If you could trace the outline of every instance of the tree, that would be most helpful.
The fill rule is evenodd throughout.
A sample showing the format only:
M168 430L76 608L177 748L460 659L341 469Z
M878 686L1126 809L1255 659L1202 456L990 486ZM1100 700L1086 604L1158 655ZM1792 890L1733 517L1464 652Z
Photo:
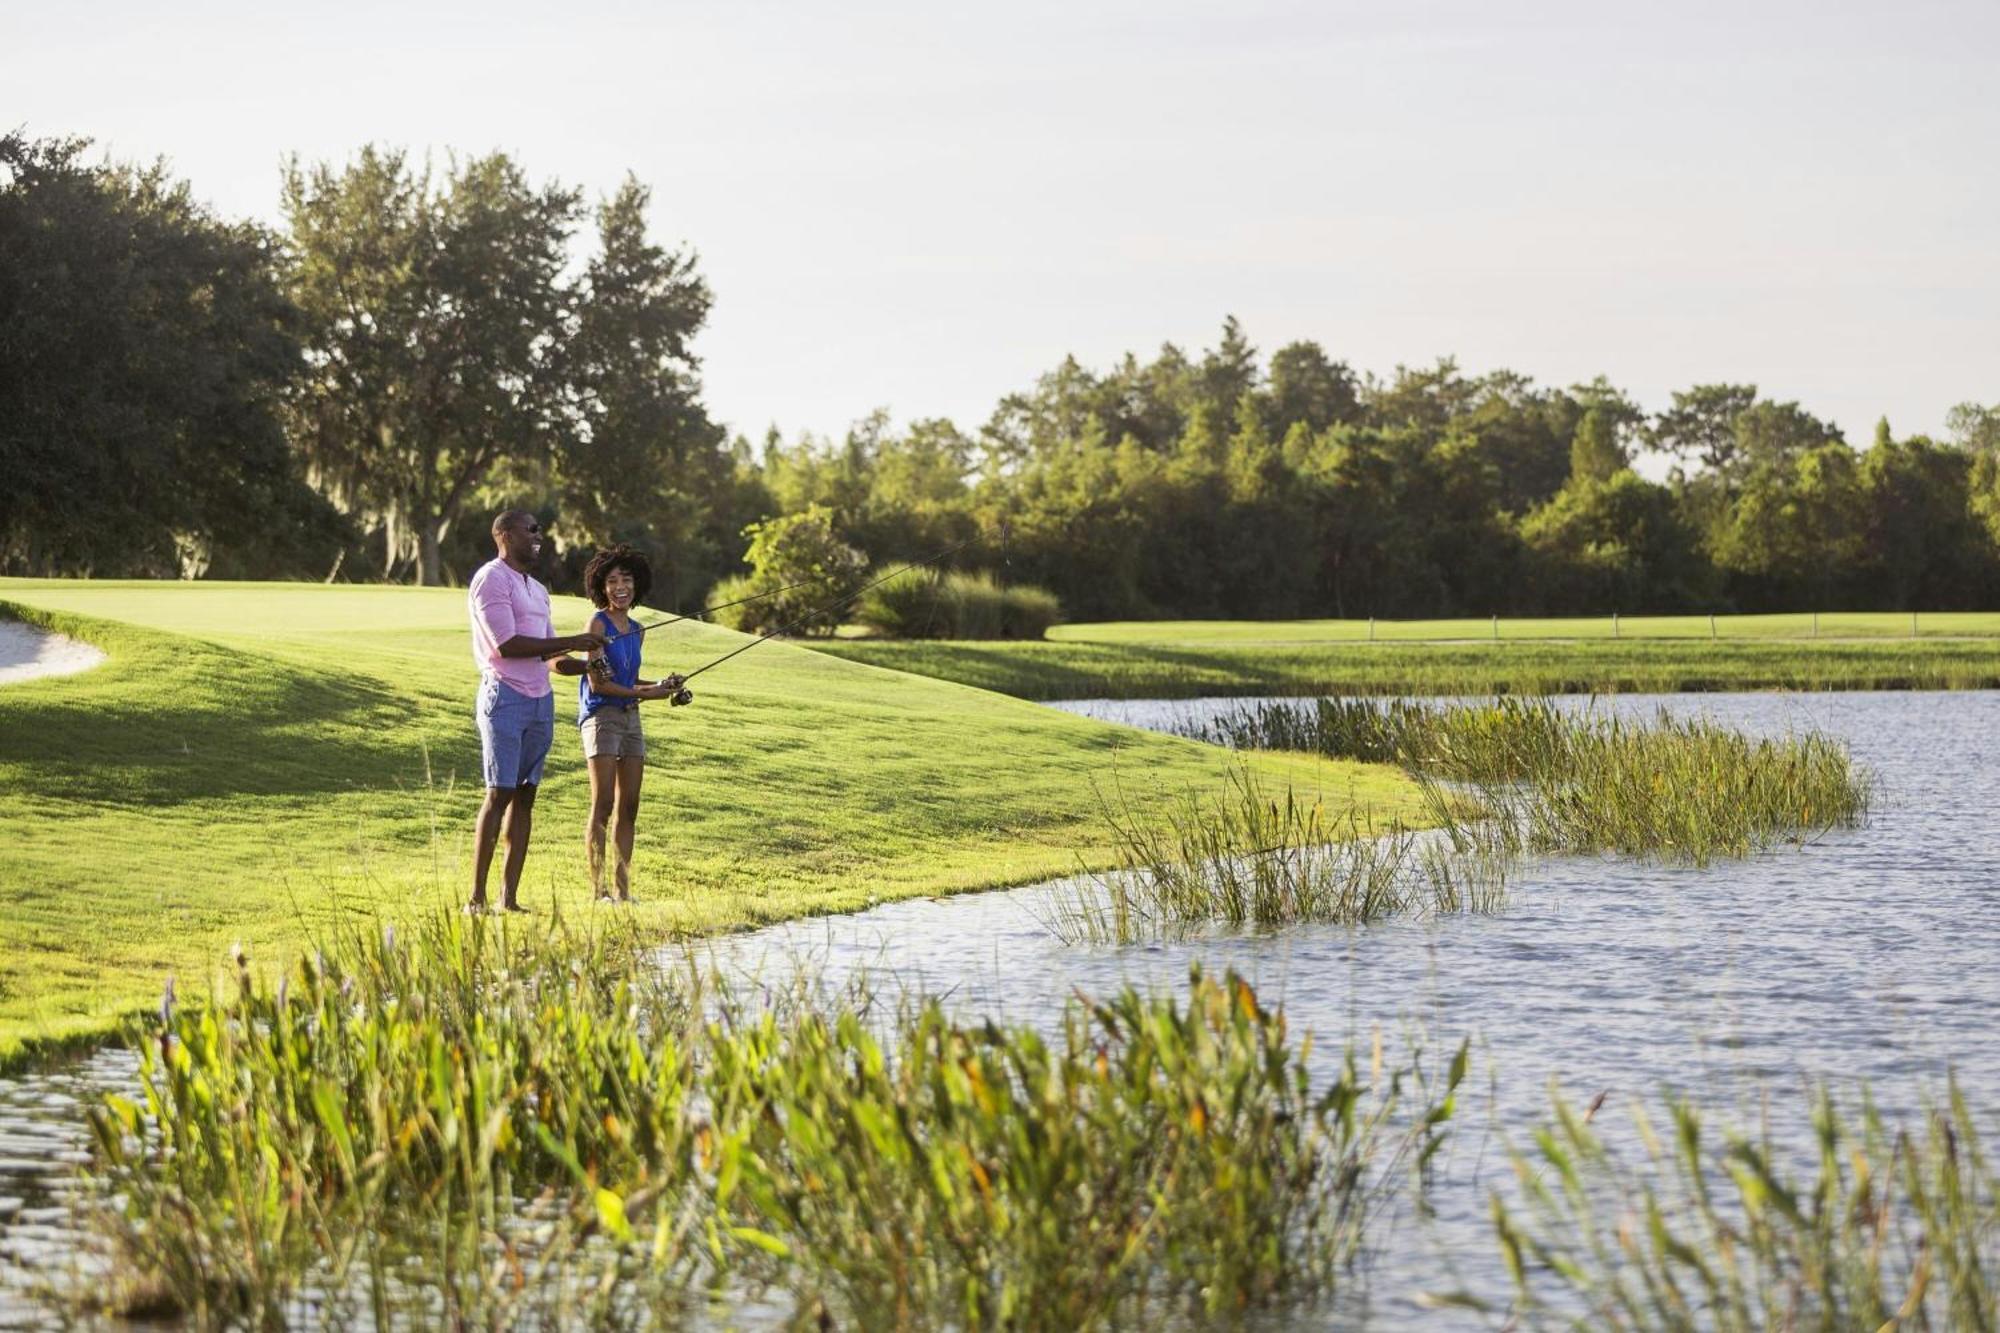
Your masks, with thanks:
M1735 422L1735 457L1740 468L1767 466L1787 468L1828 444L1846 444L1838 427L1803 410L1798 403L1760 400L1738 415Z
M1672 394L1672 408L1655 416L1648 437L1651 448L1674 457L1682 463L1720 472L1731 468L1737 456L1737 421L1758 399L1755 385L1707 384Z
M282 190L294 255L290 291L308 318L310 372L299 401L298 437L315 481L343 510L380 526L386 574L413 566L422 584L442 582L441 542L503 460L521 468L548 465L568 428L563 356L573 294L562 278L572 228L580 214L580 195L553 183L536 189L504 153L452 162L441 176L409 163L403 153L369 146L344 167L286 165Z
M1616 421L1612 413L1601 407L1592 407L1585 412L1572 439L1570 454L1572 483L1585 482L1606 483L1629 465L1625 447L1618 441Z
M2000 404L1986 407L1971 401L1955 405L1947 415L1946 423L1956 445L1967 452L1987 455L2000 454Z
M1845 443L1832 440L1798 456L1769 459L1747 475L1723 525L1715 535L1713 554L1719 569L1732 576L1747 603L1760 609L1790 609L1802 603L1824 609L1850 586L1864 555L1867 532L1867 503L1854 453Z
M258 577L325 569L341 542L337 520L306 488L283 436L279 400L301 368L296 312L273 278L274 241L254 224L225 222L200 205L162 164L142 169L85 165L86 139L32 140L13 132L0 137L0 506L0 570L27 574L197 575L211 570Z
M1675 507L1672 492L1624 468L1608 478L1580 477L1522 522L1522 537L1535 559L1539 608L1557 614L1641 613L1687 609L1706 600L1705 568L1693 533Z
M1281 348L1271 357L1265 401L1267 405L1267 430L1278 437L1302 422L1314 435L1336 424L1355 422L1360 416L1359 382L1346 363L1331 360L1316 342L1298 340Z
M1200 403L1218 418L1226 417L1233 413L1244 396L1256 390L1260 376L1256 350L1248 341L1235 317L1229 315L1225 320L1219 345L1204 355L1196 376L1199 387Z
M573 297L574 321L561 356L561 373L571 397L575 420L554 460L561 515L554 530L572 546L606 546L622 539L652 547L657 586L667 605L679 605L715 579L734 558L734 540L748 518L734 503L735 462L723 449L724 434L703 408L692 340L705 322L712 298L689 252L667 250L647 239L646 217L651 191L630 176L596 211L598 246Z
M1889 436L1885 421L1876 444L1861 457L1860 478L1866 497L1867 521L1864 568L1869 602L1890 609L1939 609L1982 606L1991 584L1992 553L1971 504L1971 475L1976 461L1959 450L1939 447L1921 436L1898 442Z

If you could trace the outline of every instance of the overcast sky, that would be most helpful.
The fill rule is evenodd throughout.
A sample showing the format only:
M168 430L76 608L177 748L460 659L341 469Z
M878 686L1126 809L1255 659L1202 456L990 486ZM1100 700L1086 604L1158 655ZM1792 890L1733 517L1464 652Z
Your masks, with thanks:
M0 127L92 136L121 158L167 157L219 211L276 220L283 155L340 159L365 142L515 154L531 173L607 192L628 169L655 188L655 235L696 248L717 300L699 347L711 410L737 430L836 433L875 407L978 425L997 400L1072 353L1093 367L1168 340L1199 350L1232 312L1264 352L1301 337L1378 374L1452 353L1471 372L1505 366L1558 385L1606 374L1651 409L1696 381L1745 380L1835 420L1860 444L1885 412L1899 433L1938 431L1954 402L2000 402L2000 2L1843 4L1381 3L987 3L436 4L0 3Z

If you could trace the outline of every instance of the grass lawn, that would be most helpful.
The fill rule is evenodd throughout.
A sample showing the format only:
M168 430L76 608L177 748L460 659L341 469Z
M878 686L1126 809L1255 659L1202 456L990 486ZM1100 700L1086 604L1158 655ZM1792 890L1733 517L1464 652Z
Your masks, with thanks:
M1872 613L1804 613L1749 615L1627 616L1614 618L1470 619L1400 621L1336 620L1264 621L1131 621L1056 625L1046 637L1057 642L1182 645L1472 641L1568 640L1652 639L1734 641L1980 637L2000 639L2000 612Z
M1182 698L1216 695L1410 694L1452 695L1800 689L1943 689L2000 687L2000 642L1983 638L1653 639L1605 638L1507 638L1504 620L1501 640L1377 641L1230 639L1216 622L1193 622L1190 634L1213 629L1208 640L984 642L813 640L816 649L843 658L1040 700L1095 697ZM1071 631L1122 630L1122 626L1072 626ZM1176 623L1152 626L1156 635L1179 632ZM1270 629L1250 624L1246 637Z
M198 994L233 940L267 963L341 912L396 914L465 895L472 813L480 796L464 593L404 588L0 580L0 612L68 633L105 649L110 660L88 673L0 687L0 1062L45 1045L98 1036L157 998L169 972ZM663 936L861 906L874 900L1036 880L1108 854L1097 791L1120 788L1131 798L1218 782L1230 757L1209 747L1081 719L998 695L770 643L698 679L692 708L647 704L652 753L635 865L636 923ZM536 909L590 912L580 841L587 791L566 681L558 681L558 730L522 895ZM1268 777L1392 817L1415 817L1414 791L1396 770L1289 756L1257 756ZM734 632L688 623L663 632L648 648L648 672L691 668L745 641ZM582 628L587 607L559 598L558 632Z

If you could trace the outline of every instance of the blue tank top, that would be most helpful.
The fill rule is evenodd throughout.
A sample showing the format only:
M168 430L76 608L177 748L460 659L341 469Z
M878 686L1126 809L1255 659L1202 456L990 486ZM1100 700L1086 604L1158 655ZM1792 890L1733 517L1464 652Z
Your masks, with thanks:
M606 643L603 654L610 664L612 680L627 688L635 688L639 675L644 631L635 624L627 632L620 634L607 616L601 613L592 620L593 629L606 635ZM601 695L592 690L590 676L579 677L579 725L604 707L637 706L637 700Z

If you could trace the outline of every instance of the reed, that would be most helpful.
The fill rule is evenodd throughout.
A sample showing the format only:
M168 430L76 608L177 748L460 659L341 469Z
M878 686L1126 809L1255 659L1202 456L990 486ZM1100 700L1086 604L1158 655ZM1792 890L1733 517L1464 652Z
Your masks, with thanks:
M1531 1323L1641 1330L1884 1329L1991 1329L2000 1323L2000 1180L1982 1147L1969 1107L1955 1080L1917 1128L1891 1128L1865 1094L1857 1111L1845 1114L1823 1087L1814 1094L1810 1111L1816 1161L1802 1169L1789 1164L1766 1132L1715 1131L1693 1101L1670 1096L1663 1133L1638 1106L1631 1113L1641 1150L1636 1161L1623 1160L1599 1132L1590 1115L1556 1095L1552 1120L1535 1135L1534 1146L1511 1153L1518 1188L1516 1200L1492 1199L1493 1229L1516 1287L1516 1314Z
M1241 977L1193 975L1185 1001L1132 992L1070 1003L1053 1032L955 1020L935 998L841 992L741 995L691 968L659 968L627 938L436 916L405 932L351 928L269 984L243 960L225 990L200 1007L168 1001L141 1030L141 1099L109 1098L94 1116L96 1222L122 1280L97 1298L119 1308L175 1309L203 1326L586 1323L616 1327L683 1320L703 1294L781 1293L801 1322L892 1328L1069 1328L1144 1320L1154 1312L1294 1308L1331 1295L1364 1245L1368 1215L1438 1151L1466 1065L1463 1047L1441 1075L1418 1056L1388 1070L1349 1051L1331 1076L1310 1077L1309 1050Z
M657 1281L629 1297L675 1292L689 1274L688 1217L668 1205L684 1181L696 1122L691 1037L699 1030L686 997L635 968L621 943L554 927L530 934L437 914L408 931L348 929L268 987L242 959L232 988L203 1005L164 1001L159 1019L139 1033L141 1102L112 1097L96 1115L95 1175L122 1206L97 1218L141 1292L164 1293L197 1322L283 1326L305 1301L336 1325L365 1315L384 1327L395 1311L422 1310L444 1321L509 1322L551 1299L581 1302L622 1253L590 1254L592 1239L647 1223Z
M793 1295L795 1306L863 1326L1064 1329L1143 1323L1162 1312L1292 1308L1329 1297L1362 1247L1369 1213L1438 1150L1467 1061L1462 1047L1440 1080L1425 1082L1422 1060L1364 1077L1351 1048L1330 1083L1314 1092L1302 1048L1241 977L1210 978L1195 970L1185 1005L1125 990L1110 1000L1071 1002L1052 1040L1020 1028L953 1022L934 998L907 1007L884 1036L849 1012L766 1021L716 1045L716 1082L758 1110L717 1153L734 1186L720 1199L754 1247L743 1256Z
M1757 739L1708 720L1676 718L1663 708L1650 722L1636 722L1593 710L1579 715L1548 701L1505 697L1471 706L1357 699L1254 703L1184 730L1187 735L1240 748L1307 750L1334 756L1400 763L1414 771L1464 784L1487 806L1521 829L1524 845L1538 851L1649 856L1699 865L1862 822L1873 798L1874 778L1854 763L1844 743L1815 732Z
M1103 809L1120 851L1119 867L1054 889L1042 908L1044 923L1067 943L1117 943L1149 938L1182 937L1213 927L1269 929L1301 922L1361 923L1389 916L1493 911L1504 903L1508 871L1519 851L1512 822L1467 816L1484 813L1436 781L1419 777L1426 829L1417 833L1397 825L1377 829L1358 808L1333 816L1321 802L1304 803L1289 789L1276 796L1248 768L1229 773L1222 793L1214 799L1189 791L1163 813L1106 801Z

